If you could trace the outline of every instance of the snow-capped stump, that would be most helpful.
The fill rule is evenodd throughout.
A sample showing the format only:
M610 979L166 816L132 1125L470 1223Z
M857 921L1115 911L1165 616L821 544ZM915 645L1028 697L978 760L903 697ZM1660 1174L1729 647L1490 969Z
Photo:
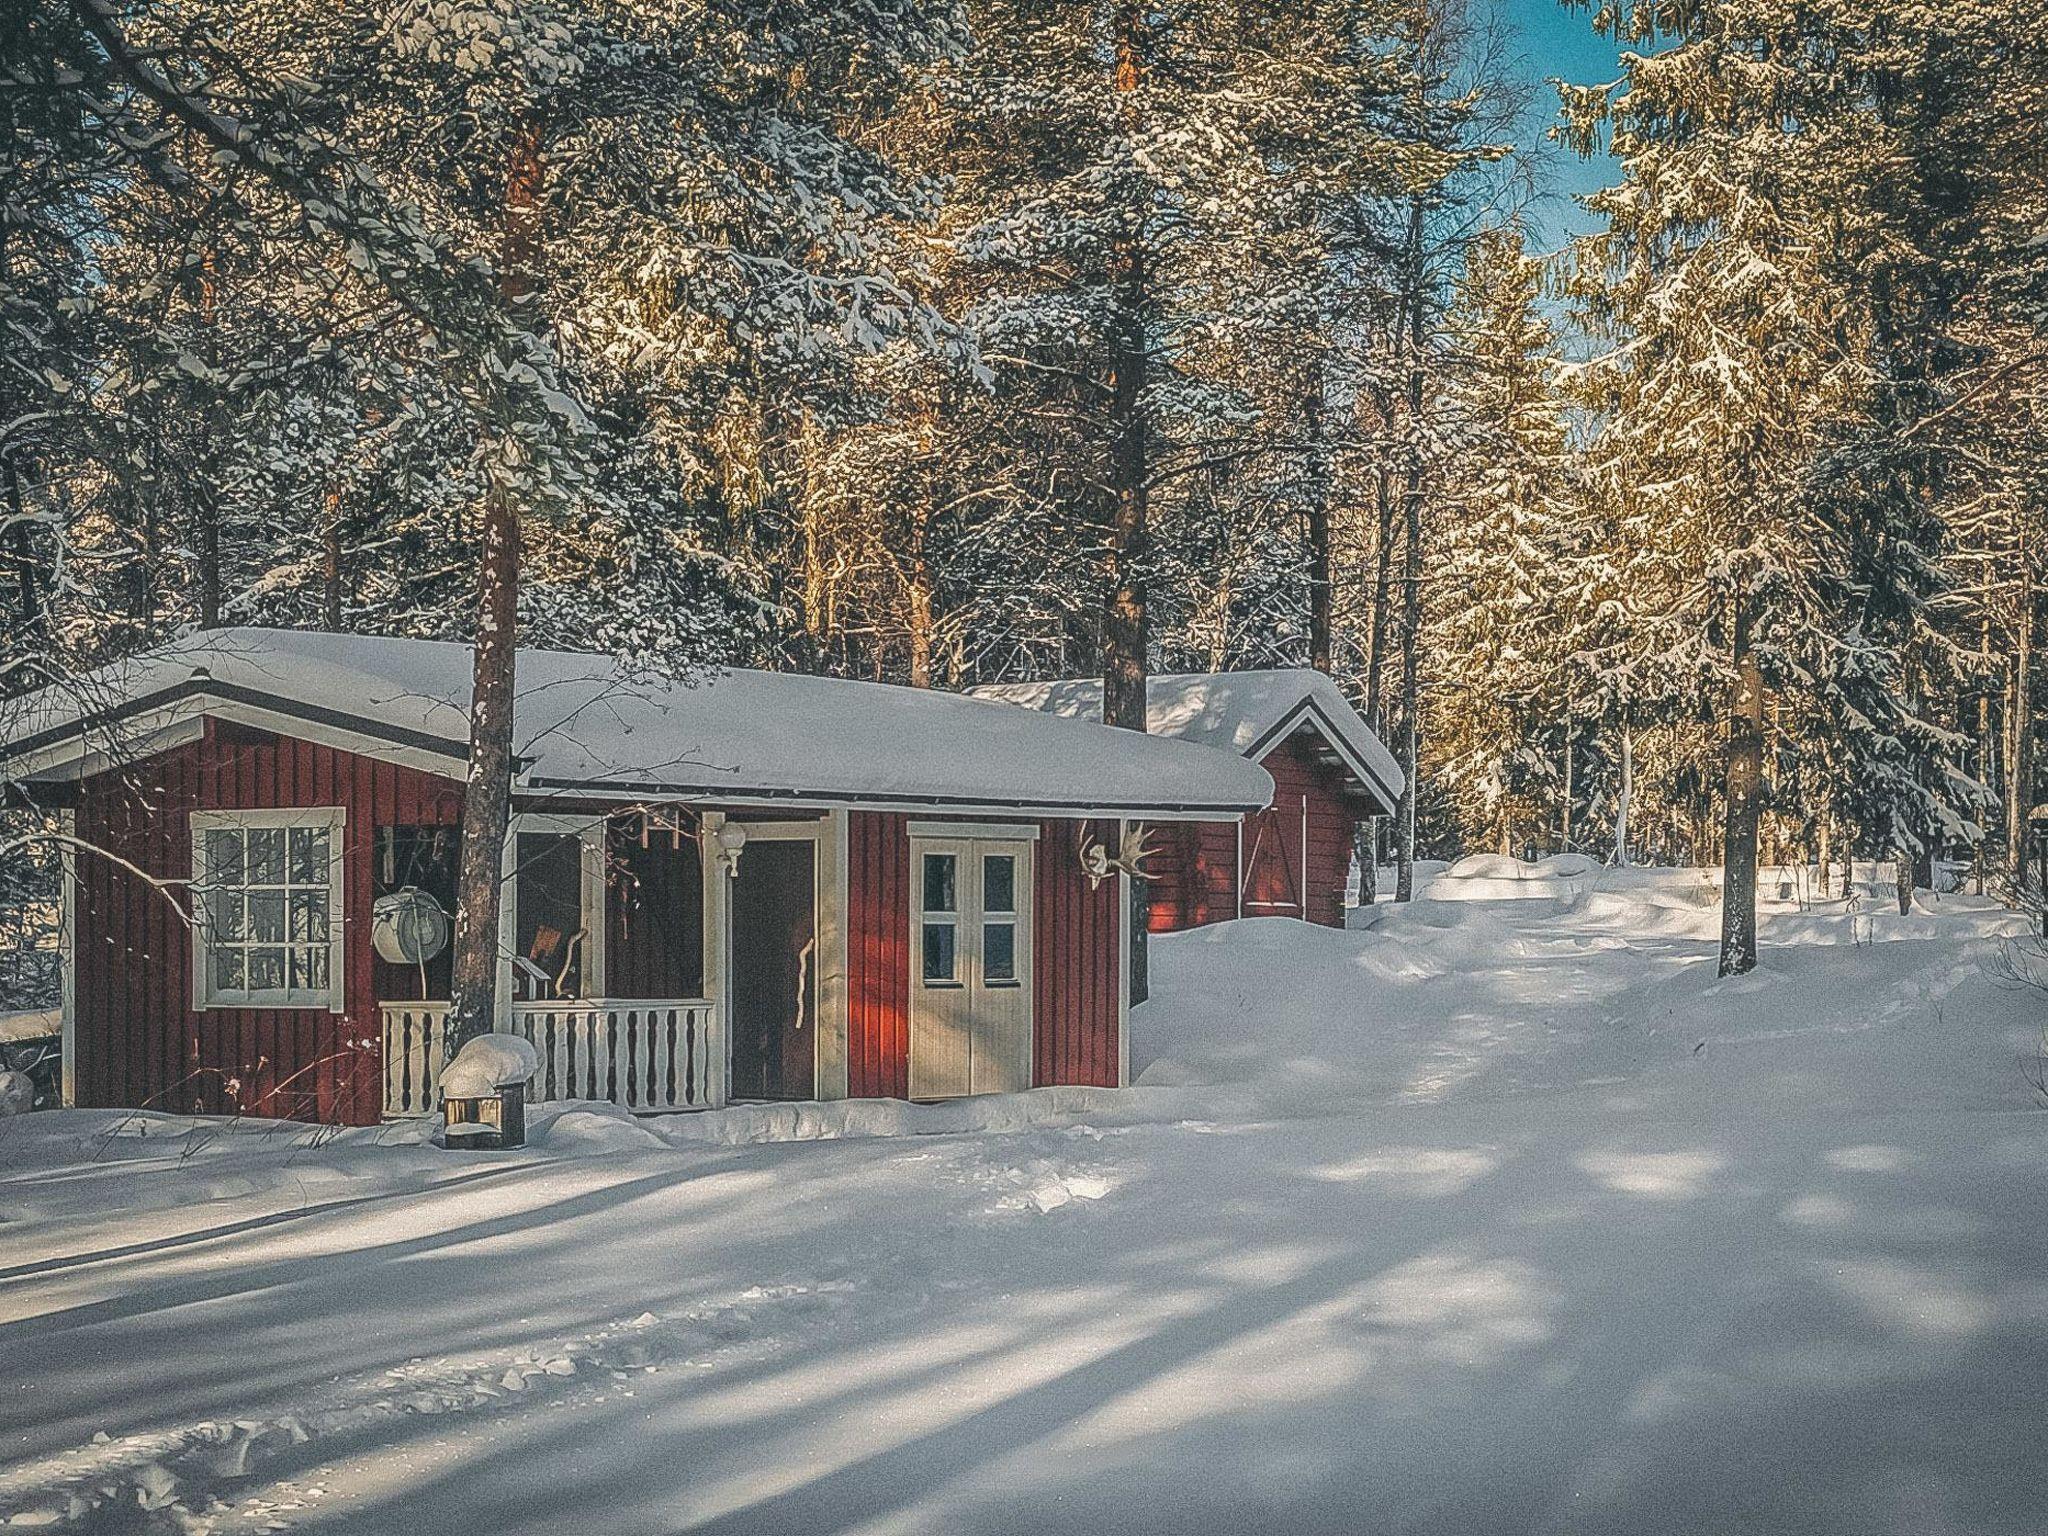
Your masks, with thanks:
M483 1149L517 1148L524 1145L524 1099L526 1087L539 1069L538 1053L530 1042L512 1035L489 1034L467 1041L443 1075L441 1085L444 1103L444 1140L447 1145Z

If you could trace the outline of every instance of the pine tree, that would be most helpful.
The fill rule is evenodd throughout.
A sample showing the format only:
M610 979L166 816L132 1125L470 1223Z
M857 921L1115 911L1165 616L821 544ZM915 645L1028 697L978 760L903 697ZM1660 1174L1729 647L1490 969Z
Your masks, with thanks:
M1471 243L1447 320L1442 410L1457 436L1438 502L1437 526L1425 567L1429 619L1423 639L1431 664L1428 710L1430 753L1421 769L1455 798L1467 841L1508 853L1518 848L1513 810L1520 801L1557 795L1566 776L1548 748L1576 731L1558 598L1574 551L1567 545L1569 475L1566 405L1559 381L1557 327L1543 309L1544 267L1512 222Z

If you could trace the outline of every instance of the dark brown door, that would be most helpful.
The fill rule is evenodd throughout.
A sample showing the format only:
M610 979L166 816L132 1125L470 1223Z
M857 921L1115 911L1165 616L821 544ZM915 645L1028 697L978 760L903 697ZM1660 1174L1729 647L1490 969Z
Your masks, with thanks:
M806 840L750 842L741 856L731 892L731 1096L736 1099L801 1100L816 1097L816 948L814 842Z

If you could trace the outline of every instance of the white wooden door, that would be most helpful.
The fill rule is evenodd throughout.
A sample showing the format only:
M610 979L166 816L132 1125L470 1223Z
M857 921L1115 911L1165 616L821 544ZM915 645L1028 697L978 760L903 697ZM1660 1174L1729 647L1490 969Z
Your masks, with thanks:
M909 1079L912 1098L939 1098L978 1093L1019 1091L1030 1086L1032 1030L1031 943L1032 844L1027 840L913 836L911 881L913 901Z

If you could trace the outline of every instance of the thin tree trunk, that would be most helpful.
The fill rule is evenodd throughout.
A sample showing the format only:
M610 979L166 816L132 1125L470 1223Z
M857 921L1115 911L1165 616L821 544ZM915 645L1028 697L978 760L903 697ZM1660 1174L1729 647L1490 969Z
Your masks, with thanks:
M1619 787L1617 801L1614 847L1612 862L1615 867L1626 867L1630 864L1629 845L1629 818L1632 805L1633 781L1633 732L1625 724L1620 732Z
M342 632L343 626L341 515L342 499L339 488L330 488L326 498L326 516L322 529L322 603L323 625L330 632Z
M1394 511L1390 480L1385 467L1381 466L1374 477L1377 515L1376 562L1365 678L1365 713L1368 722L1376 732L1386 728L1382 682L1391 591L1394 544Z
M2015 890L2025 890L2030 856L2027 817L2031 809L2033 769L2031 701L2032 689L2031 667L2034 632L2034 596L2030 565L2023 547L2020 560L2020 583L2011 686L2006 722L2006 861Z
M218 504L207 486L194 486L193 491L199 595L198 628L217 629L222 624L222 582L220 561L219 519Z
M1824 899L1830 898L1833 875L1832 866L1832 836L1833 830L1832 797L1824 803L1817 821L1816 837L1817 841L1816 856L1819 884L1819 896Z
M517 614L521 532L519 511L501 474L493 473L484 507L471 709L469 761L464 798L457 887L458 908L451 962L451 1003L446 1022L446 1047L451 1057L468 1040L490 1033L495 1027L503 850L509 824L516 693ZM545 173L538 121L530 118L520 126L507 162L500 286L507 304L520 305L533 291L538 245L539 207Z
M923 525L921 519L910 558L906 592L910 686L918 688L930 688L932 681L933 633L933 588L931 568L924 545Z
M1723 852L1723 917L1719 975L1742 975L1755 968L1757 939L1756 896L1758 823L1762 773L1763 705L1761 674L1750 641L1750 619L1744 599L1737 597L1731 640L1735 673L1725 775L1725 838Z
M1108 560L1108 596L1102 629L1103 721L1110 726L1142 732L1147 729L1149 493L1149 452L1144 394L1149 360L1146 324L1148 274L1143 223L1148 211L1144 188L1135 171L1116 190L1119 222L1109 256L1110 345L1109 470L1112 513ZM1127 139L1136 136L1136 104L1145 50L1146 8L1141 0L1119 0L1114 17L1114 91L1119 100L1119 123ZM1149 998L1149 882L1132 878L1128 996L1133 1005Z
M1574 743L1569 710L1564 747L1564 775L1561 820L1560 853L1570 851L1572 836L1572 819L1574 788Z
M220 511L210 478L196 475L191 486L199 594L198 628L217 629L222 623L222 578L220 558ZM200 263L198 317L202 328L210 331L214 322L215 308L214 261L210 251ZM222 413L217 406L208 413L208 454L218 451L212 439L220 434Z
M1421 419L1424 387L1422 350L1426 334L1424 283L1424 230L1422 201L1411 199L1404 276L1407 367L1406 390L1407 424L1402 515L1405 546L1402 601L1401 716L1403 723L1402 757L1405 779L1397 833L1397 900L1407 902L1413 898L1416 819L1416 782L1419 753L1419 656L1422 560L1421 539L1422 467ZM1419 47L1428 18L1423 11L1417 36Z
M1145 567L1149 556L1147 427L1143 397L1149 360L1146 330L1147 268L1144 235L1145 199L1135 171L1115 190L1120 209L1109 260L1110 378L1108 465L1112 503L1108 596L1103 625L1104 723L1141 732L1147 728L1146 692L1148 625ZM1115 12L1115 91L1120 100L1120 119L1127 134L1135 127L1135 96L1141 80L1146 9L1136 0L1121 0Z
M1329 497L1330 460L1324 437L1324 419L1320 394L1322 383L1319 369L1306 411L1311 450L1308 467L1306 534L1308 571L1310 667L1327 675L1333 670L1333 619L1334 601L1331 522Z
M1405 544L1401 676L1403 786L1397 826L1397 901L1406 902L1413 899L1417 793L1416 785L1419 750L1419 660L1421 547L1419 470L1410 470L1419 483L1405 497Z

